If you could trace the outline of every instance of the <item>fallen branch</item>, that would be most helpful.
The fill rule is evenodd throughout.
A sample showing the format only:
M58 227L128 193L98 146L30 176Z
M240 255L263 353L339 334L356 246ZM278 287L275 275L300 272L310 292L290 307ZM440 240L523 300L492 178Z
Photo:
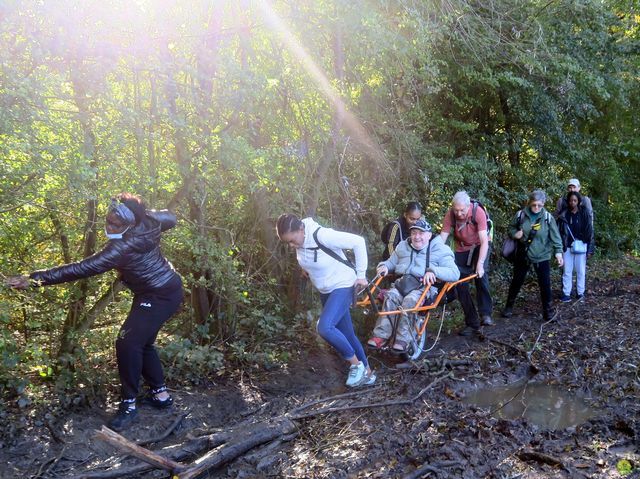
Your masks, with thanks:
M457 461L443 461L433 464L425 464L412 472L404 476L403 479L418 479L422 477L427 472L432 472L437 475L445 472L440 468L444 467L461 466L462 464Z
M302 411L303 410L320 403L328 402L340 399L343 399L360 396L362 395L380 391L383 388L379 387L372 388L360 389L353 392L345 393L332 396L311 401L291 410L288 414L293 415Z
M105 441L117 449L159 468L173 472L178 472L187 468L184 465L159 455L132 442L103 425L100 431L96 431L96 437Z
M145 446L151 444L160 442L168 437L182 422L190 413L190 411L186 411L186 412L177 417L173 423L160 435L155 437L140 441L136 443L139 446Z
M213 450L194 462L197 465L181 472L175 477L178 479L192 479L211 469L216 468L238 457L256 446L267 443L279 437L293 433L297 428L295 424L287 418L281 418L274 424L265 426L263 423L259 423L260 428L258 432L253 431L244 439L232 444L223 446L220 450Z
M38 471L35 475L30 478L32 479L38 479L42 477L54 466L58 463L64 454L66 450L67 446L65 444L61 449L60 453L44 462L43 462Z
M567 466L559 459L552 456L529 449L516 452L516 457L523 461L534 461L561 468L568 471Z
M444 360L435 361L431 363L425 362L422 364L412 361L403 362L396 365L396 369L406 370L410 370L417 372L427 371L431 369L437 369L439 370L449 368L453 368L461 366L469 366L475 364L474 361L465 359L451 360L442 359Z
M123 442L105 438L99 431L97 435L119 449L142 460L147 463L126 467L122 467L106 471L91 471L75 475L71 479L111 479L121 477L128 477L148 471L158 467L172 471L176 478L192 478L207 470L218 467L227 462L231 461L252 448L269 442L276 438L292 434L297 429L289 419L280 417L273 423L254 423L250 426L243 424L231 430L198 437L184 444L165 449L164 454L149 451L123 438ZM196 466L192 467L178 462L192 457L205 450L210 451L195 462ZM140 455L132 452L137 447L144 452Z
M410 405L418 399L431 388L444 379L453 377L453 373L447 373L449 374L437 378L424 388L416 395L414 397L400 400L388 401L373 403L363 403L345 406L329 407L305 414L289 415L291 419L296 420L303 419L319 415L340 411L380 407L402 405Z

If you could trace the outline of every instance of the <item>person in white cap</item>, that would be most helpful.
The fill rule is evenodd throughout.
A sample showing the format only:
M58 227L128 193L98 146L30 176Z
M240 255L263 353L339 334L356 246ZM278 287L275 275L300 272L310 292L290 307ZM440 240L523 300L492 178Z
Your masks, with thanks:
M592 204L590 198L580 193L582 199L581 206L586 209L589 214L591 221L593 226L593 211ZM555 214L556 219L563 211L567 210L567 203L566 194L560 197L557 202ZM567 192L580 192L581 186L580 182L577 178L573 178L568 181L567 186Z
M589 217L591 224L591 229L592 235L590 239L589 246L588 256L593 255L595 243L594 238L594 216L592 204L590 198L580 193L581 197L581 207L585 209ZM567 195L563 195L557 200L556 210L554 216L556 220L567 211L568 207L567 200ZM572 192L580 192L581 186L580 181L576 178L571 178L567 184L567 193Z

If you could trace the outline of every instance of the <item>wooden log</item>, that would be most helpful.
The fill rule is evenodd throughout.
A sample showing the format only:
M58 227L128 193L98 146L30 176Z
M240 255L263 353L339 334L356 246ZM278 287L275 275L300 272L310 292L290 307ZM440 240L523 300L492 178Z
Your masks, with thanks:
M186 466L172 460L159 455L132 442L103 425L100 431L96 431L96 437L105 441L121 451L138 458L152 465L174 473L184 470Z
M279 418L277 421L271 424L260 423L246 435L235 442L210 451L195 462L195 466L189 468L177 474L177 478L182 479L193 479L211 469L216 468L234 459L257 446L271 441L284 435L293 433L296 429L295 425L289 418Z

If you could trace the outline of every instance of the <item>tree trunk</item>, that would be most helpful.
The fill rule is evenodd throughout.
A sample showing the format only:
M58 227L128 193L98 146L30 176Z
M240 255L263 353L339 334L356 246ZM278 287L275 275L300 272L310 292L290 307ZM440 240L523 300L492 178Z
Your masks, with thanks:
M74 62L70 66L70 74L74 92L74 100L78 110L78 118L83 134L83 141L81 152L85 160L95 171L97 166L95 155L95 136L92 129L88 101L87 89L80 66ZM83 324L88 319L84 312L88 290L88 279L78 280L78 289L74 292L72 302L69 307L63 327L59 351L57 357L59 362L65 363L77 344L77 333L80 328L86 329L87 325ZM96 232L97 206L97 200L94 196L87 201L86 210L86 219L84 231L83 259L95 253L97 238ZM97 191L96 182L97 178L93 177L93 191Z

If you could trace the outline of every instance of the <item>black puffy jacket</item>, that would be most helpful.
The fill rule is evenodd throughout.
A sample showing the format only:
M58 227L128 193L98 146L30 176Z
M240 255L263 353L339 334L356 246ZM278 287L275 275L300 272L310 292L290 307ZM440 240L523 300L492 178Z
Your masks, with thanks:
M162 232L176 226L176 216L167 210L157 211L149 210L143 221L125 233L122 239L111 239L102 250L78 262L64 265L50 269L32 272L30 278L36 281L42 286L63 283L97 275L116 268L120 274L120 278L128 288L137 294L151 291L168 284L177 274L171 264L162 254L160 250L160 238Z

